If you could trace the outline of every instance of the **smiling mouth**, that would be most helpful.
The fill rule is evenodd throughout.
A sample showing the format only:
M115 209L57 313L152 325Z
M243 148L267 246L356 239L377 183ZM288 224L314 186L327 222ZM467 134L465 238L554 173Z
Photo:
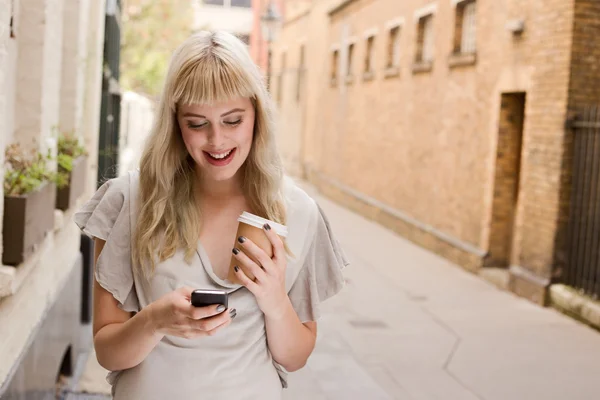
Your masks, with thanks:
M203 151L206 158L209 163L215 166L223 166L228 165L233 158L236 151L236 147L227 151L221 152L211 152Z
M206 152L210 157L216 160L223 160L230 156L232 153L234 149L230 149L229 151L221 153L216 153Z

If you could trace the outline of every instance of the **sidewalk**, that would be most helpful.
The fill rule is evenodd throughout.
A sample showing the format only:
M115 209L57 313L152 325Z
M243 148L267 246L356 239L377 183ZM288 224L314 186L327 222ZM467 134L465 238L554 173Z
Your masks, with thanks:
M600 334L593 330L551 309L541 308L495 287L479 278L319 196L315 196L326 213L352 264L346 270L348 284L343 292L326 303L323 318L320 322L317 347L304 369L291 375L285 400L376 400L380 399L443 400L551 400L592 400L600 397ZM104 373L90 362L82 380L90 387L103 383Z

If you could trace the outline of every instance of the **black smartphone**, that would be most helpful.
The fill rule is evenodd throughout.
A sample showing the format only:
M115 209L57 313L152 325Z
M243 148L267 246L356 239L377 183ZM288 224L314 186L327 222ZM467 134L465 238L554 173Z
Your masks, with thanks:
M228 294L225 290L202 289L197 289L192 292L191 297L191 304L196 307L204 307L217 304L224 305L227 310L228 306Z

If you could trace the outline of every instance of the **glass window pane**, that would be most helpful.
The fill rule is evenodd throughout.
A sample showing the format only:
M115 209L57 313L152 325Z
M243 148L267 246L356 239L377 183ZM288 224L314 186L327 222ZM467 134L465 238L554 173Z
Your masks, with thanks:
M223 6L224 4L224 0L203 0L203 4L208 5L218 5Z
M252 0L231 0L231 6L234 7L238 7L251 8L251 4Z

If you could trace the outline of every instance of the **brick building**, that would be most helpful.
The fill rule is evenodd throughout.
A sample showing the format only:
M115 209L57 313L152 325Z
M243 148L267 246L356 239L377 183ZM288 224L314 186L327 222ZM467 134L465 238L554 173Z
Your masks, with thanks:
M282 123L280 145L289 170L310 180L329 196L472 271L496 280L518 294L544 305L549 285L565 277L569 267L569 224L573 154L573 121L587 106L600 103L600 45L592 39L600 36L600 3L593 0L496 0L349 0L287 1L286 22L273 54L274 78L273 94L279 104ZM600 276L595 275L596 289L600 294Z
M18 142L24 150L57 153L57 131L72 132L82 139L88 154L87 165L77 171L79 176L85 175L85 195L87 199L97 188L96 182L102 90L103 67L103 47L105 36L105 21L120 8L121 1L115 0L0 0L0 161L0 177L4 178L5 147ZM4 245L6 238L13 237L12 244L32 232L26 227L49 225L42 233L42 241L28 247L26 256L16 265L0 265L0 398L54 398L59 377L72 375L81 359L91 346L90 310L89 303L90 276L83 270L91 265L89 246L83 252L86 242L81 240L81 232L71 220L77 203L62 211L55 209L55 186L46 184L51 196L42 205L50 204L50 212L45 212L39 201L35 207L26 206L26 224L5 223L16 208L7 206L7 200L15 199L0 186L0 219L2 226L0 253L6 254L14 246Z

